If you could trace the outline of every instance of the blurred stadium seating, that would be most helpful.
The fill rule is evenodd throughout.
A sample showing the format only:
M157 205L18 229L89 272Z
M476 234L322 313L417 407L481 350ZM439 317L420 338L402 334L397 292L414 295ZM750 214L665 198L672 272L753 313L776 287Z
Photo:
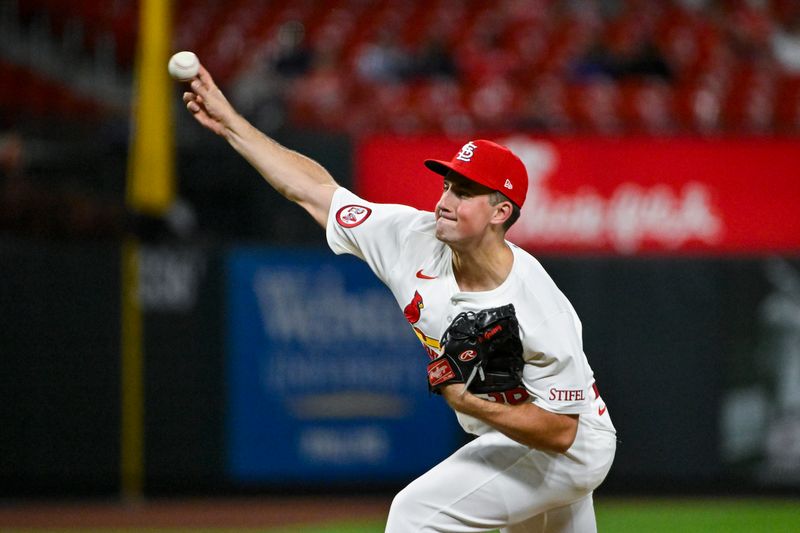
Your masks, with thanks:
M176 0L175 49L194 49L222 85L233 90L240 84L253 83L248 98L276 91L292 124L355 134L375 132L430 133L518 129L563 133L638 134L796 134L800 129L800 6L793 0L627 0L605 1L527 0L264 0ZM45 25L52 41L77 48L86 57L112 57L115 71L129 76L134 61L138 3L133 0L96 1L27 0L6 11L6 24L15 24L22 34ZM59 79L28 65L4 59L0 51L0 100L4 116L22 113L84 116L108 111L108 102L91 91L74 93L61 89ZM26 91L15 90L22 78Z

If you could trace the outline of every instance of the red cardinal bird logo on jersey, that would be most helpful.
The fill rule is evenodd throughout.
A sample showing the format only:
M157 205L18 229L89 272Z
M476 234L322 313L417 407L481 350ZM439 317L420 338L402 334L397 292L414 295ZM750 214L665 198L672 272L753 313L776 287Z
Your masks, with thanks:
M422 297L417 290L415 293L410 303L404 307L404 314L406 318L410 324L414 324L419 321L421 314L421 309L424 308L424 305Z

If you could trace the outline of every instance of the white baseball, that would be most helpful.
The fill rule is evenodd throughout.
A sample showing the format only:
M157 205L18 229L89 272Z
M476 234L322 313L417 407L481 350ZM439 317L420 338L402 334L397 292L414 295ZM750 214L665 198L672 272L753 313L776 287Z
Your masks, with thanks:
M170 59L168 65L169 74L176 80L184 82L193 78L197 75L199 68L199 61L196 55L190 51L181 51L174 54Z

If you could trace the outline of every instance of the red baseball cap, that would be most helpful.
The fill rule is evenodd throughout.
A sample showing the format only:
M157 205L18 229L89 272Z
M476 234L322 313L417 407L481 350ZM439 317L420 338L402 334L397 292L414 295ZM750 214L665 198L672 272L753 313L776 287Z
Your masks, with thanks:
M455 156L449 161L427 159L424 163L427 168L438 174L444 176L451 170L471 180L503 194L509 198L514 204L521 208L525 200L528 187L528 178L526 168L520 159L508 148L488 140L474 140L465 144Z

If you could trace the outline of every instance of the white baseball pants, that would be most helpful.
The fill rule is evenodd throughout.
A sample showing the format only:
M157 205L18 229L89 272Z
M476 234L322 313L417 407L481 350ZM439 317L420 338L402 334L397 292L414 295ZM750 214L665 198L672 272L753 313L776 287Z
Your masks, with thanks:
M566 454L557 454L528 448L497 432L491 432L477 438L404 488L393 500L386 526L386 533L406 533L437 532L444 533L481 532L499 529L505 533L595 533L596 526L591 493L605 478L611 466L616 448L616 437L612 432L597 430L580 423L576 440Z

